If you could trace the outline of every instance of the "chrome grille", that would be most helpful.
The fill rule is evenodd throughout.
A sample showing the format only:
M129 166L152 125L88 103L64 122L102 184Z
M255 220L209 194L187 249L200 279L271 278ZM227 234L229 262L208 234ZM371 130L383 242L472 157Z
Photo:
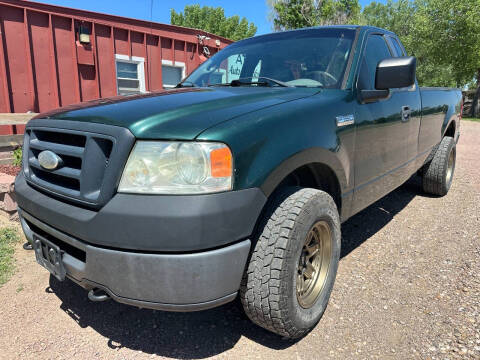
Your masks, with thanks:
M24 171L28 182L46 191L74 201L93 206L101 206L111 197L116 189L123 167L134 141L133 135L126 129L118 127L98 124L83 123L60 120L48 120L41 119L31 121L27 127L25 134L24 147ZM39 154L45 150L49 150L55 153L62 161L60 166L54 170L48 170L42 167L38 160ZM55 125L55 128L43 126L45 123L49 125ZM83 127L88 131L78 130ZM112 160L117 164L112 166Z

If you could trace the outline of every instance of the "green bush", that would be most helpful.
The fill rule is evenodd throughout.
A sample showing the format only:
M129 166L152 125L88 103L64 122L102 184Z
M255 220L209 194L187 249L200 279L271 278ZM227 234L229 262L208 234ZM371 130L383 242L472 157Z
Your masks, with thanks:
M1 228L0 231L0 286L7 282L13 274L15 269L14 256L14 245L18 242L20 238L17 231L13 228Z
M13 152L13 165L16 166L21 166L22 162L22 158L23 154L21 146L20 148L15 149Z

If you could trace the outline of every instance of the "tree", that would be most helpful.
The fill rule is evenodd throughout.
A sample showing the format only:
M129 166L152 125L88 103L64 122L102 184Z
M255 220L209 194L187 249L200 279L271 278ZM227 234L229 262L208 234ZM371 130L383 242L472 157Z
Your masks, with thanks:
M363 9L362 14L361 23L365 25L370 25L390 30L399 36L409 55L413 55L417 57L417 77L420 84L428 86L446 86L455 85L451 72L443 68L439 71L435 71L439 64L433 62L431 54L431 39L424 39L424 35L418 27L417 14L417 8L414 2L409 0L388 0L385 4L373 2L368 5Z
M388 0L386 4L373 2L368 5L363 9L362 14L361 23L364 25L368 25L375 26L389 30L396 33L397 35L410 38L414 24L414 16L412 16L415 12L415 7L413 2L409 0L396 0L398 1Z
M448 66L452 77L458 87L462 87L469 83L475 78L477 89L472 108L472 116L478 116L478 101L480 94L480 0L416 0L417 8L417 27L425 39L429 39L429 60L433 63L442 66Z
M268 3L271 8L274 27L277 31L315 26L354 23L358 21L360 13L360 6L357 0L269 0Z
M476 99L480 98L480 21L480 0L389 0L386 4L372 3L364 8L362 15L362 23L385 28L394 32L400 37L409 54L416 56L418 60L418 67L417 76L420 84L424 86L451 86L462 87L472 82L472 79L476 79L477 90ZM472 110L479 111L475 105Z
M235 41L254 36L258 28L253 23L249 23L245 17L241 18L237 15L226 18L223 7L217 7L201 6L197 4L195 5L186 5L183 12L177 12L173 9L171 9L171 24L203 30Z

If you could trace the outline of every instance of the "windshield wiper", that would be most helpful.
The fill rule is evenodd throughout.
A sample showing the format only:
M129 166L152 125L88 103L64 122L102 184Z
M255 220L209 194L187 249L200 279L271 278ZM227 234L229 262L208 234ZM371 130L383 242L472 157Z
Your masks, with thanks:
M253 77L243 77L245 78L241 78L233 80L229 83L211 84L207 85L210 86L233 86L231 87L240 86L251 85L264 86L268 86L272 83L281 87L291 87L291 86L279 80L274 79L266 77L259 77L258 76L257 81L244 81L249 79L253 79ZM259 81L262 80L264 81Z
M284 87L292 87L292 86L282 81L267 77L260 77L257 79L263 79L263 80L271 82L279 86Z
M244 81L240 81L240 79L236 79L228 83L224 83L210 84L207 86L212 87L226 87L230 86L234 87L250 85L265 86L269 86L269 83L265 81L260 81L262 82L256 81L247 81L249 82Z
M179 83L174 87L177 88L194 87L197 87L193 82L189 81L184 81Z

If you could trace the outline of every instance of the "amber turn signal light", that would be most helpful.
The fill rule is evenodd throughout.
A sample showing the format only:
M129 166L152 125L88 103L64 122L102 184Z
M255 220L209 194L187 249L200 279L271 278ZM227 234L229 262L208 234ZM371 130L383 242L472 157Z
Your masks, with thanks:
M232 155L228 147L221 148L212 150L210 154L211 166L211 177L228 177L232 176Z

